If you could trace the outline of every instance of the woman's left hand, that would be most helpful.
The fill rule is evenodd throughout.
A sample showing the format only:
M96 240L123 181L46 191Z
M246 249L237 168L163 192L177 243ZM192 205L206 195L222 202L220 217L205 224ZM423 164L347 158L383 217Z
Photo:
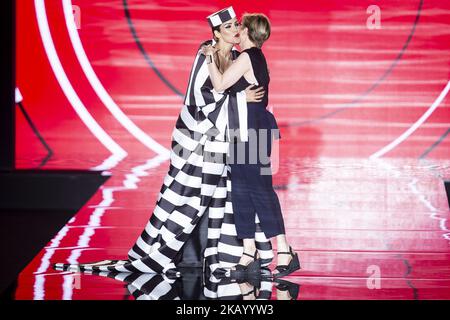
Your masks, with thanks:
M256 87L256 85L252 85L254 84L250 85L245 89L246 97L246 101L249 102L261 102L263 97L264 97L265 92L264 87ZM255 89L252 89L252 87L255 87Z

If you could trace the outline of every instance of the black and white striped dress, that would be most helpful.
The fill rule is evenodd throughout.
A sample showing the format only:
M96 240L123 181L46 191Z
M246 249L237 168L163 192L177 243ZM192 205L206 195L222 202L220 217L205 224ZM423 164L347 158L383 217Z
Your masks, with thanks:
M124 273L100 271L85 272L84 273L114 279L125 283L128 294L132 296L135 300L243 300L241 288L237 282L227 281L229 279L218 279L212 276L202 279L196 274L192 274L186 279L182 278L168 277L164 274L134 273ZM262 280L259 288L259 292L255 299L259 300L271 300L273 284L270 280Z
M207 244L203 255L204 259L211 272L222 272L238 263L243 251L242 241L237 238L232 209L230 168L225 161L229 146L227 131L229 121L232 117L238 118L242 137L246 137L246 99L245 92L239 92L233 97L228 92L218 93L213 89L204 55L198 50L191 72L185 100L172 134L172 144L169 170L165 177L153 212L145 228L128 254L128 260L113 261L105 264L56 264L55 268L78 271L100 271L154 273L165 273L169 270L176 270L175 262L178 254L203 215L208 216ZM259 226L256 215L257 229L255 236L256 244L264 266L269 265L273 257L271 245ZM233 51L235 57L239 52Z

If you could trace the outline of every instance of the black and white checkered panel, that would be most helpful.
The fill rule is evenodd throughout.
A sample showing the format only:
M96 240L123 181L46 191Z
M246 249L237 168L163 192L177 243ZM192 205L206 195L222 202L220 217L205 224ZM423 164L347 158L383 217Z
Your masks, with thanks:
M209 16L207 18L209 24L212 28L220 25L227 21L228 21L236 17L236 15L233 8L231 7L227 7L229 8L224 9L212 14Z

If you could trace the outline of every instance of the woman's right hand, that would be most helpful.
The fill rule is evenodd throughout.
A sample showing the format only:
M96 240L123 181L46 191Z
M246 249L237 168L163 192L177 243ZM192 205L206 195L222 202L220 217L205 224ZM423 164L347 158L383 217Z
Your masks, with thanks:
M264 95L265 94L264 87L256 87L256 89L250 89L255 86L254 85L250 85L245 89L246 95L246 101L249 102L261 102Z
M209 55L214 55L216 51L220 50L219 49L214 47L211 45L202 45L200 50L202 54L206 56Z

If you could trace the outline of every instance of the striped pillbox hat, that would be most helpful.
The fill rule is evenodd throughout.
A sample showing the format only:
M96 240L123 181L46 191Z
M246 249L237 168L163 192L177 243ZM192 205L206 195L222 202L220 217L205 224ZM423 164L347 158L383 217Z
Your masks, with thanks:
M207 17L208 22L212 28L220 25L227 21L232 19L236 17L236 15L232 6L229 7L221 10L212 14Z

